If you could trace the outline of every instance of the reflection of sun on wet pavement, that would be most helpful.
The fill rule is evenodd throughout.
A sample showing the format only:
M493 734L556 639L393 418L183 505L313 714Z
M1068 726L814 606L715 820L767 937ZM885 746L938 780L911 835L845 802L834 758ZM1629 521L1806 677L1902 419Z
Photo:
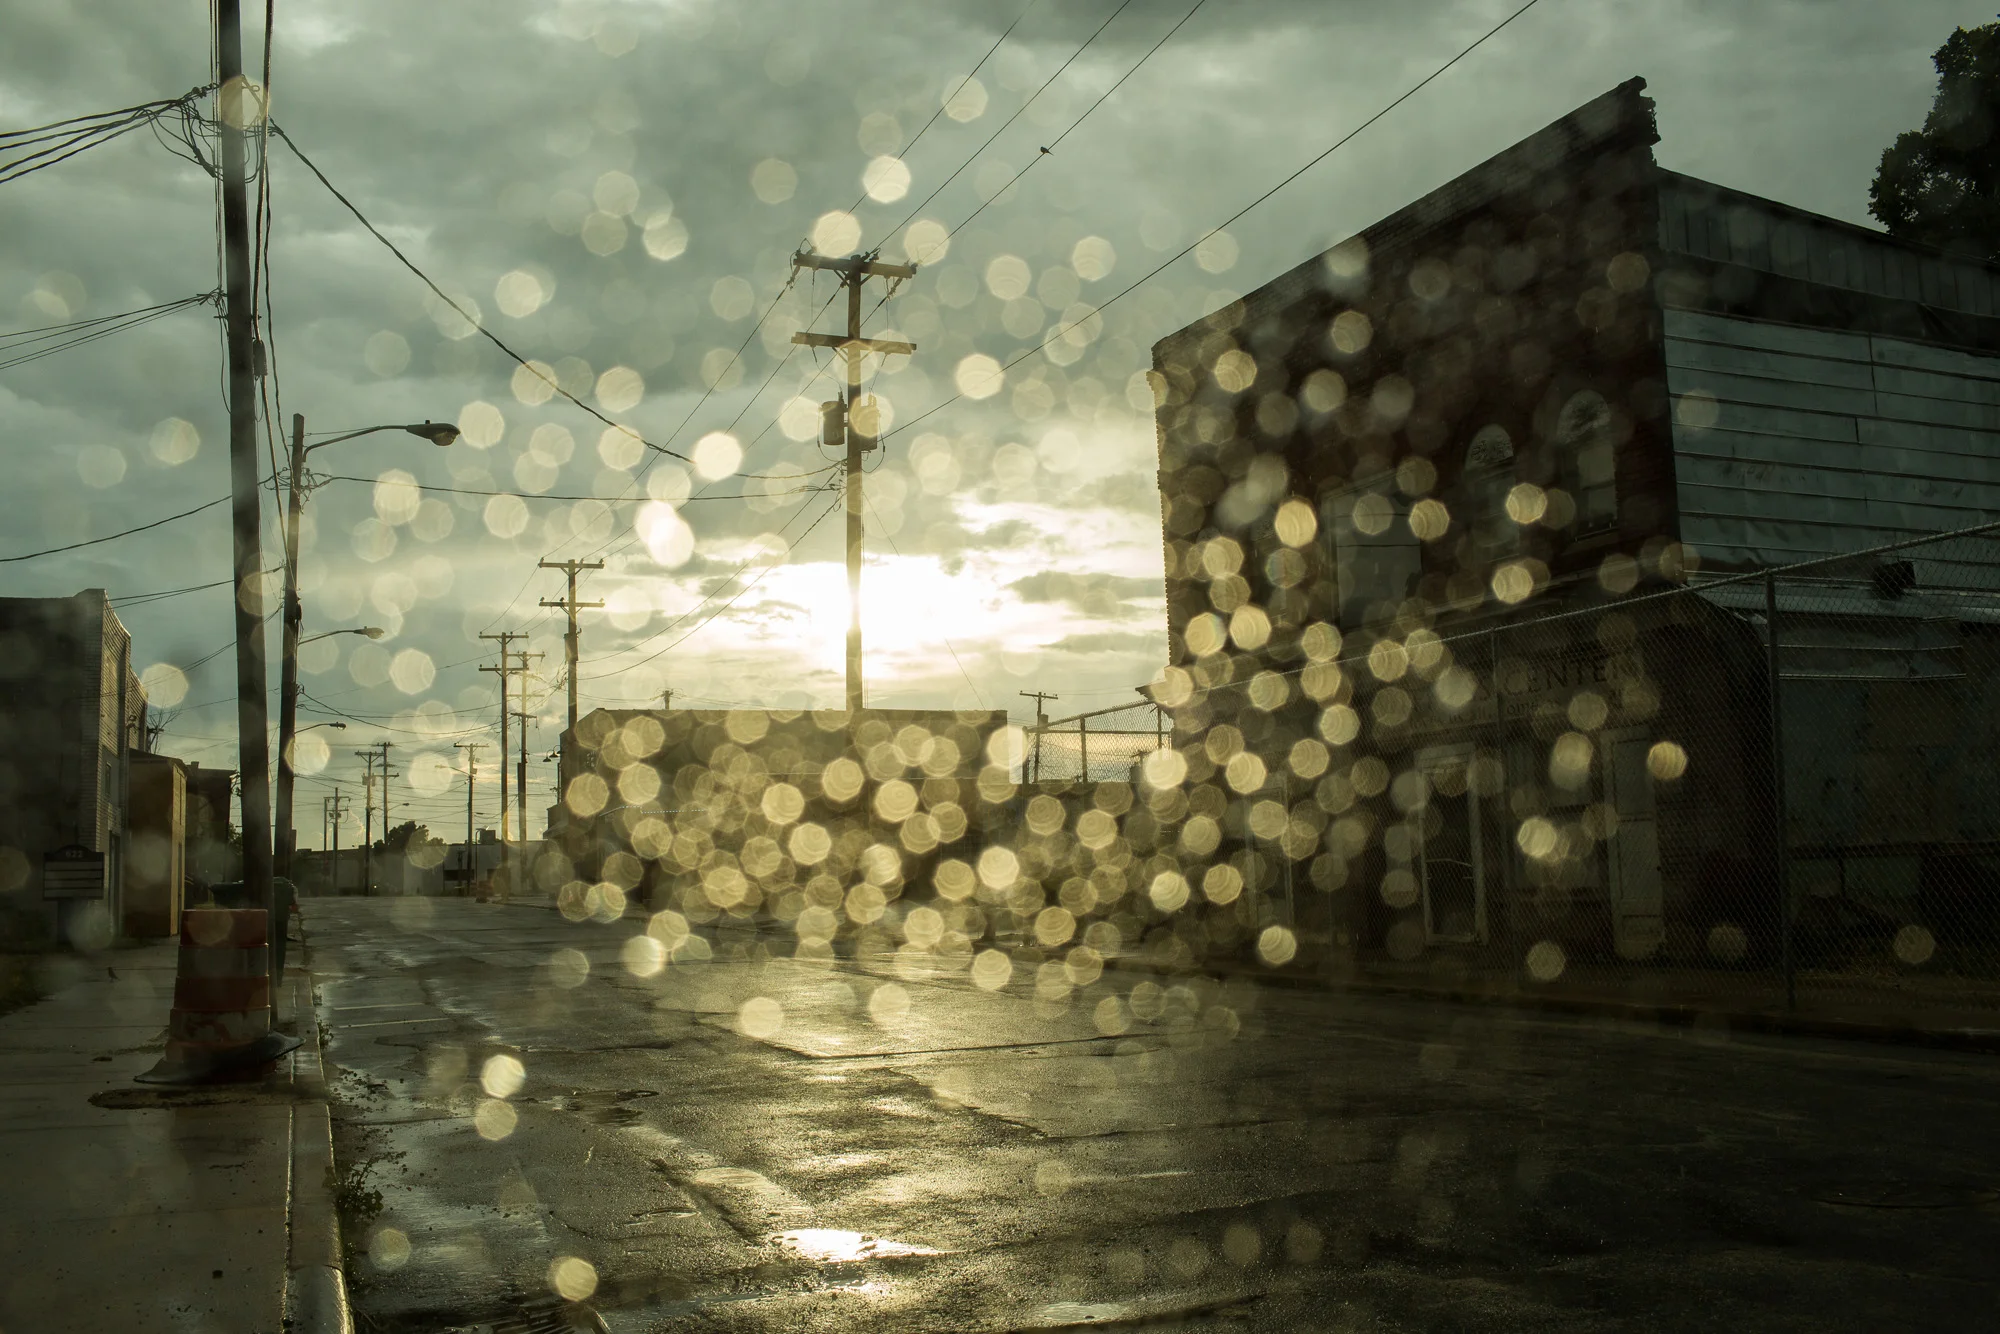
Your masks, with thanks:
M913 1256L932 1256L940 1253L932 1249L869 1236L858 1232L829 1229L798 1229L777 1234L775 1240L805 1257L823 1263L841 1263Z

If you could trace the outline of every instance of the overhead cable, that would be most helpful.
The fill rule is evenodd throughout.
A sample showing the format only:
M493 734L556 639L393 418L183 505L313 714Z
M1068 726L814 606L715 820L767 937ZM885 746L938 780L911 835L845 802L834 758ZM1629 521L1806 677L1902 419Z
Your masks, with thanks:
M959 175L1031 106L1035 101L1096 39L1133 1L1121 0L1117 7L1025 101L920 203L899 223L887 233L892 236L910 223Z
M693 462L689 456L646 439L627 424L618 422L555 383L459 305L362 214L356 205L337 189L285 131L274 120L269 127L321 183L391 254L477 332L516 363L543 378L554 392L605 425L629 433L648 449L687 462Z
M1227 218L1096 307L1097 314L1116 303L1277 194L1282 189L1399 107L1537 4L1540 0L1528 0L1399 96ZM908 430L966 396L960 391L884 434L883 440ZM1044 350L1050 340L1063 334L1073 325L1057 325L1041 343L1018 354L1000 366L1003 372Z
M1073 122L1038 152L998 190L994 192L946 235L948 240L966 227L1039 163L1052 154L1055 148L1107 100L1143 65L1194 16L1207 0L1196 0L1187 12Z

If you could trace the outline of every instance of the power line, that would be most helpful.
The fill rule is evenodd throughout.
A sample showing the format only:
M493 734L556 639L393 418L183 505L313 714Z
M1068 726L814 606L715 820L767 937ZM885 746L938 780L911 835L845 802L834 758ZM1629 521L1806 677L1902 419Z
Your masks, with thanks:
M1025 18L1038 4L1040 0L1030 0L1027 4L952 91L940 99L940 103L925 123L902 149L901 154L905 159L948 107L971 82L980 70ZM869 194L865 190L848 212L852 213L868 200Z
M1010 116L900 222L887 233L893 236L918 216L931 202L1032 105L1037 98L1061 75L1133 1L1121 0L1117 7L1065 61Z
M0 133L0 181L2 185L56 165L177 110L184 118L194 116L193 102L216 88L214 84L196 88L178 98L152 101L113 111L76 117L29 129Z
M49 326L49 331L31 330L0 337L0 370L24 364L116 334L199 304L219 303L220 292L211 292L116 315L67 325ZM13 356L21 348L32 349ZM64 331L77 331L68 337Z
M107 598L108 602L116 606L127 607L163 600L189 593L230 586L235 582L232 577L203 584ZM262 572L267 575L280 572L281 565Z
M0 558L0 563L18 562L79 549L115 540L159 527L204 511L226 502L232 498L225 495L183 512L115 533L101 537L44 550Z
M452 494L482 496L512 496L525 500L548 500L571 501L599 500L608 505L636 503L650 499L644 496L605 497L550 493L532 493L452 487L416 481L414 485L423 490ZM697 501L736 500L762 498L766 495L802 494L822 490L823 485L773 493L734 493L717 495L693 494L676 503L674 507ZM381 479L344 475L320 475L315 482L355 482L373 484ZM827 467L813 472L787 475L800 478L819 476L834 469Z
M1195 0L1194 5L1096 100L1051 142L1043 147L999 190L993 193L947 234L947 240L966 227L1039 163L1052 154L1054 149L1107 100L1143 65L1194 16L1207 0Z
M1370 117L1213 228L1096 307L1098 314L1197 249L1200 245L1274 196L1283 188L1320 163L1419 92L1537 4L1540 0L1529 0ZM906 431L964 397L963 391L953 394L919 415L887 432L883 440ZM1001 365L1003 372L1041 351L1053 337L1059 336L1072 326L1059 326L1040 342Z
M769 564L725 602L716 608L710 615L679 638L664 646L647 657L620 670L630 671L654 660L677 647L716 619L738 600L756 586L772 570L788 562L792 553L788 553L787 559ZM834 504L822 511L792 545L793 554L822 520L841 507L842 500L836 500ZM601 679L614 673L601 673L588 679ZM687 619L684 614L679 620Z
M552 381L461 307L362 214L356 205L340 192L279 125L270 121L269 127L334 197L392 254L477 332L519 365L527 368L548 383L553 391L605 425L627 432L647 448L686 462L693 462L688 456L646 439L627 425L615 421Z

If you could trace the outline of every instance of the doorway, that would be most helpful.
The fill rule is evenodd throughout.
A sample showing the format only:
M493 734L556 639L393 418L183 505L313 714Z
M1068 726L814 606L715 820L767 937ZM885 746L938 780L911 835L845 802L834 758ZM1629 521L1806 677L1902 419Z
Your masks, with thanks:
M1412 823L1426 939L1430 943L1483 943L1487 935L1485 881L1481 850L1479 801L1467 782L1470 745L1428 750L1419 754L1418 765L1430 788L1427 807L1415 812Z
M1600 740L1605 802L1617 820L1605 849L1613 945L1618 957L1635 962L1654 956L1665 938L1657 817L1648 756L1652 741L1646 732L1630 729L1604 733Z

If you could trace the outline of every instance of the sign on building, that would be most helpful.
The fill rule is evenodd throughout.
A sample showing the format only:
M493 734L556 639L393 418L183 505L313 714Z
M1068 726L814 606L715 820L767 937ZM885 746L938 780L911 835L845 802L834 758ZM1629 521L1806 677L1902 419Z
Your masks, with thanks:
M103 897L106 885L106 854L73 843L46 853L43 862L43 895L46 899Z

